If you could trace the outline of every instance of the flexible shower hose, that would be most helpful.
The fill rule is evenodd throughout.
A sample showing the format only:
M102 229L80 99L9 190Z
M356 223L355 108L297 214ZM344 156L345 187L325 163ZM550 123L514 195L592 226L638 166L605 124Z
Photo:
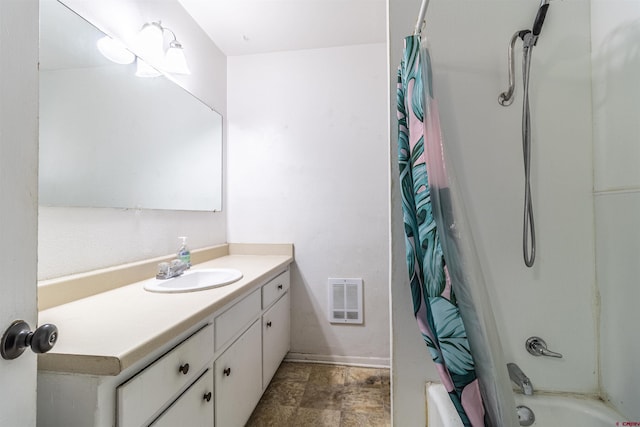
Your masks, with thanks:
M531 151L531 131L530 118L529 95L529 80L531 64L531 57L533 46L527 46L523 52L523 89L524 95L523 99L522 122L522 137L525 180L524 203L523 236L523 254L526 267L532 267L535 261L536 247L535 227L534 222L533 205L531 193L530 179Z

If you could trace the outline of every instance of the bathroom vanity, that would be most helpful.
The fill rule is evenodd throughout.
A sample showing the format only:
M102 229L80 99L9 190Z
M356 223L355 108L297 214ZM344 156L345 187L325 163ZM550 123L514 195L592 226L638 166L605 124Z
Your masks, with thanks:
M290 323L289 265L293 260L292 245L224 245L216 258L196 264L194 268L236 268L244 274L241 280L223 287L189 293L161 294L144 291L144 279L77 299L62 296L69 301L40 310L40 323L55 323L61 332L58 343L52 351L39 357L38 388L38 426L94 427L167 426L241 426L245 424L289 348ZM74 279L42 284L45 300L52 287L59 287L56 294L82 287ZM86 275L81 280L87 280L98 288L104 287L105 277ZM127 276L132 272L123 270L118 276ZM157 260L148 261L150 269Z

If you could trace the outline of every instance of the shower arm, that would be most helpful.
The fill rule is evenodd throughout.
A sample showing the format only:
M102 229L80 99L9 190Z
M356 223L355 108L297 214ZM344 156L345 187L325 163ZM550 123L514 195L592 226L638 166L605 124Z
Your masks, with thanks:
M519 37L524 41L527 34L532 32L528 30L520 30L515 32L510 41L508 49L508 68L509 86L507 91L503 92L499 95L498 101L501 105L506 107L512 104L514 99L515 85L515 73L514 56L515 44Z

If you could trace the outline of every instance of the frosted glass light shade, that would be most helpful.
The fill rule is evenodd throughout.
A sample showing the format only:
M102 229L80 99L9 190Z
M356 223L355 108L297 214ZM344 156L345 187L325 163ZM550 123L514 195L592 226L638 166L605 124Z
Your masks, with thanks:
M160 22L152 22L144 25L138 35L137 44L138 50L138 54L143 56L145 60L149 63L157 66L161 64L164 59L164 36L162 27Z
M161 75L161 72L147 64L145 61L138 57L137 60L137 66L135 75L138 77L156 77Z
M165 55L165 61L164 66L166 72L177 74L182 74L187 75L191 74L187 64L183 49L180 43L174 40L170 44L170 46Z
M103 56L115 63L124 65L132 63L135 59L135 55L126 48L122 42L105 35L96 42L97 47Z

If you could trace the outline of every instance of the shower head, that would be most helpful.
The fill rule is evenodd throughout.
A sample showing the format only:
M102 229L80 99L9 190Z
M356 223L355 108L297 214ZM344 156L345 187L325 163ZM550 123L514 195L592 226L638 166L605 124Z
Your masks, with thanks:
M535 20L531 31L529 32L527 31L525 35L521 37L524 43L525 49L529 49L536 45L539 36L541 32L542 28L547 12L549 6L550 0L541 0Z
M546 15L549 6L550 0L541 0L541 2L534 22L532 30L533 36L536 37L540 34Z

